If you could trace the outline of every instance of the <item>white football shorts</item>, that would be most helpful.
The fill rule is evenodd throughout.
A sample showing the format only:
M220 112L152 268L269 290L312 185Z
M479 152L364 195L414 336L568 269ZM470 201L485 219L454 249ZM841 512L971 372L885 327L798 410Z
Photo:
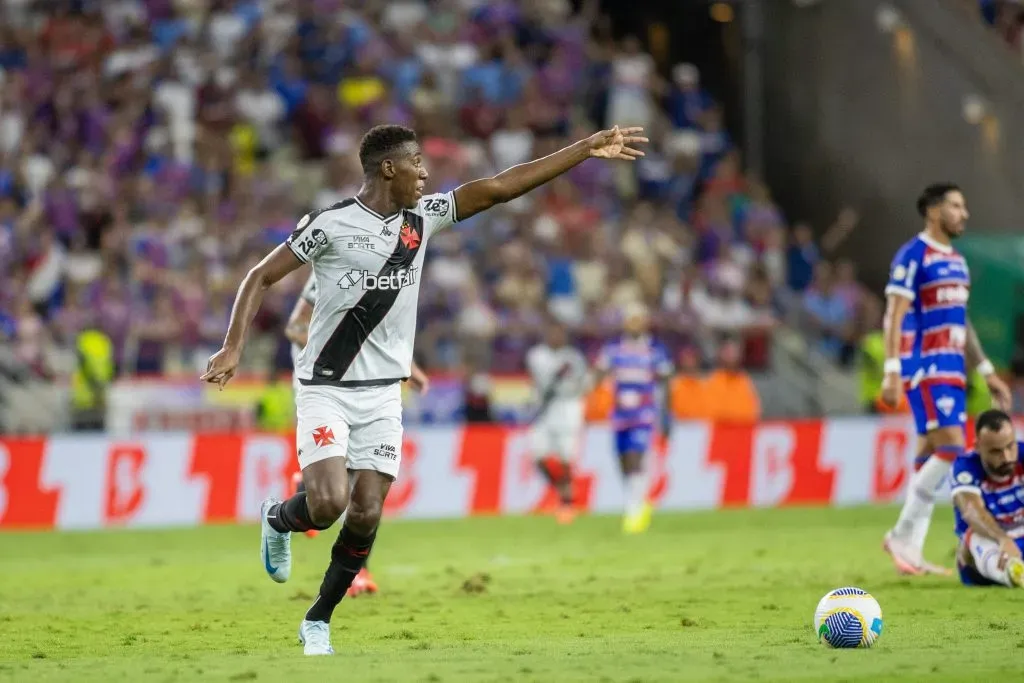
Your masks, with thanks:
M396 479L401 465L403 430L402 421L401 384L397 383L381 387L343 388L328 386L299 386L296 397L297 422L296 429L297 454L300 468L304 469L313 463L332 457L346 457L348 469L377 471Z

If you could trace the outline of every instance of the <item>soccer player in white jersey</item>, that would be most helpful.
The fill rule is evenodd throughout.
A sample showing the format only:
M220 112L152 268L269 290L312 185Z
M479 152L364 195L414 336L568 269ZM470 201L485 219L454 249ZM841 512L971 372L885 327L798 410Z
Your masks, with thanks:
M559 494L560 504L556 517L560 523L569 523L574 519L571 464L577 452L584 423L584 396L587 389L589 371L587 362L582 353L570 345L567 331L561 324L555 323L548 328L545 342L530 349L526 357L526 365L539 399L539 405L530 429L531 450L541 474Z
M599 132L543 158L513 167L495 176L466 183L450 192L422 196L428 175L415 132L402 126L375 126L361 140L359 154L365 181L355 197L303 216L290 237L250 270L239 286L223 347L211 357L201 380L223 386L236 372L249 326L269 287L303 264L312 263L318 291L306 345L298 359L297 450L306 490L282 502L269 499L262 504L261 555L266 573L277 582L287 581L291 567L290 532L328 528L347 513L317 596L300 624L299 638L307 655L331 655L330 619L372 547L386 495L400 468L402 436L400 381L410 376L419 286L426 242L438 231L500 203L511 201L591 158L633 160L643 154L633 146L647 141L640 128L614 128Z
M291 312L284 331L285 336L291 343L290 351L293 368L298 367L298 358L307 342L309 326L316 301L316 277L311 274L304 286ZM378 587L369 571L369 554L363 567L353 580L346 593L346 597L356 597L363 594L373 594L378 591ZM425 394L429 387L429 378L416 363L412 362L408 383L421 394ZM305 491L301 472L296 472L292 482L295 494ZM297 373L293 373L293 388L297 396L300 386ZM310 529L305 532L308 537L316 537L320 531L316 529Z

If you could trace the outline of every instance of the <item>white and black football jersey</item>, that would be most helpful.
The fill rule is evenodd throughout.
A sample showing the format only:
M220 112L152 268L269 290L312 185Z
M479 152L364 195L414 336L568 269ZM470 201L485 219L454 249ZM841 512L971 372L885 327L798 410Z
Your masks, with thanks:
M589 369L586 359L580 351L570 345L555 349L545 344L539 344L529 350L525 359L527 370L533 381L539 396L545 395L549 390L553 390L553 399L573 399L582 397L587 389Z
M411 372L418 297L426 244L432 235L459 220L453 192L423 196L415 208L384 217L353 198L303 216L286 243L300 261L312 264L315 283L315 301L307 343L297 359L296 375L300 384L350 387L386 385L407 378Z

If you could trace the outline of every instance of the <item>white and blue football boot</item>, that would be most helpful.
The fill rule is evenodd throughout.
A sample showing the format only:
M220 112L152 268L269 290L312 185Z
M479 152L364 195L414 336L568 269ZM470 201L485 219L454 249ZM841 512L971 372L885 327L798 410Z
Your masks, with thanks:
M285 583L290 576L291 564L290 532L278 532L268 523L268 514L271 507L281 501L271 498L263 501L261 505L261 557L265 571L272 580L279 583Z
M298 635L300 641L304 647L304 656L320 656L333 655L334 651L330 642L330 626L327 622L303 620L300 625Z

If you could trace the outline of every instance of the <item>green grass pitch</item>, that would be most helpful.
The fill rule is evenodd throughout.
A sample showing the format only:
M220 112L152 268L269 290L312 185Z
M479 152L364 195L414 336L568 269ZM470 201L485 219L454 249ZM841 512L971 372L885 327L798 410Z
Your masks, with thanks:
M617 517L590 517L564 528L545 517L476 519L438 522L386 522L371 562L383 593L342 603L333 621L334 658L303 658L294 632L317 587L334 534L293 538L294 564L291 582L277 586L262 573L256 527L215 527L189 530L43 534L0 533L0 681L255 681L322 680L454 683L724 681L989 681L1014 675L1024 661L1024 591L961 588L954 578L897 578L880 548L880 538L897 513L894 508L747 510L658 515L646 536L622 537ZM833 652L816 642L810 621L817 602L829 589L853 584L872 592L882 605L886 627L875 649ZM928 548L932 559L952 563L951 513L948 507L937 512Z

